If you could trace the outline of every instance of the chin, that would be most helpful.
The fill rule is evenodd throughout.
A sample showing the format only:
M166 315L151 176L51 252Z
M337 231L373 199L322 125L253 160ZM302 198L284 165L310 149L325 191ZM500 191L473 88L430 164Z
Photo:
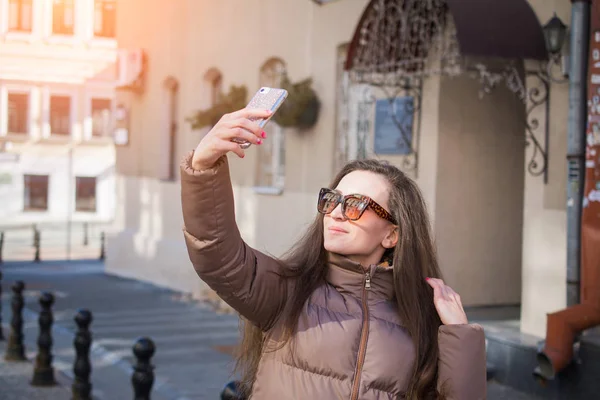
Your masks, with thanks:
M325 239L324 244L324 246L325 250L330 252L339 254L344 255L348 253L348 249L347 246L334 240L329 240Z

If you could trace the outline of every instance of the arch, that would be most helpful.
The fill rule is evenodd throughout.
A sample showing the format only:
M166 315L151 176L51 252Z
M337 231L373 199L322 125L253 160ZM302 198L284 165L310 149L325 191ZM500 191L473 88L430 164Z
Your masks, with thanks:
M222 90L223 76L219 69L212 67L205 72L203 79L209 89L209 98L211 106L217 104L221 98L222 94Z
M371 0L366 7L354 32L345 65L346 70L357 68L386 73L399 66L408 71L422 68L430 43L444 28L445 17L448 12L452 16L456 30L456 36L461 54L467 56L544 60L548 58L544 37L540 23L527 0L421 0L417 1L401 0ZM402 42L406 42L408 46L402 46Z
M446 0L455 22L461 52L466 55L508 58L545 60L549 58L541 25L528 0Z
M210 67L205 73L203 79L207 82L213 82L217 80L222 80L222 74L219 69L215 67Z
M164 79L163 83L163 87L168 90L173 91L177 91L179 87L179 83L177 79L170 75L168 77Z
M262 86L277 87L281 85L281 81L283 77L286 73L287 69L286 63L280 58L276 57L271 57L262 64L260 68L260 85Z

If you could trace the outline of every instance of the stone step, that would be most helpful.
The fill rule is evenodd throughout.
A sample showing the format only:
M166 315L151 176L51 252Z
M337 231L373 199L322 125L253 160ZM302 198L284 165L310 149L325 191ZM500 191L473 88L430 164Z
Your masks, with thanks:
M487 342L487 361L492 367L491 375L494 381L523 393L543 399L554 400L584 400L597 398L600 391L600 341L594 337L589 338L584 336L581 341L578 361L571 364L552 381L541 381L534 376L534 371L538 365L537 360L538 344L541 338L521 333L512 326L504 325L500 322L484 323Z

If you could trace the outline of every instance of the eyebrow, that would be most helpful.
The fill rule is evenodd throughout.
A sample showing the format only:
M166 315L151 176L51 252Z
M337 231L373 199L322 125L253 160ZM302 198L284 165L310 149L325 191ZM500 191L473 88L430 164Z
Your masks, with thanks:
M371 199L372 199L372 197L368 195L362 193L354 192L352 193L347 194L350 195L354 195L365 196ZM337 189L331 189L334 191L342 195L342 196L346 195L341 190Z

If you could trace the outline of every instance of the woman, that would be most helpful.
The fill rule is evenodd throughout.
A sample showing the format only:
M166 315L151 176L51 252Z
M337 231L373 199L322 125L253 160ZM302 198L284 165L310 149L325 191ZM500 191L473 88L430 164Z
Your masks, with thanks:
M251 399L444 399L459 400L484 399L486 387L485 341L481 326L469 325L458 295L441 280L430 232L426 208L416 184L396 168L384 162L369 160L351 162L339 173L330 186L319 192L317 217L305 235L282 260L276 260L248 246L241 238L234 218L234 203L226 153L232 152L243 158L245 151L230 140L240 137L260 146L267 136L253 120L268 117L269 111L244 109L224 116L200 142L195 150L182 163L182 202L185 227L184 232L190 258L198 275L244 318L245 328L238 364L243 369L245 387L251 390Z

